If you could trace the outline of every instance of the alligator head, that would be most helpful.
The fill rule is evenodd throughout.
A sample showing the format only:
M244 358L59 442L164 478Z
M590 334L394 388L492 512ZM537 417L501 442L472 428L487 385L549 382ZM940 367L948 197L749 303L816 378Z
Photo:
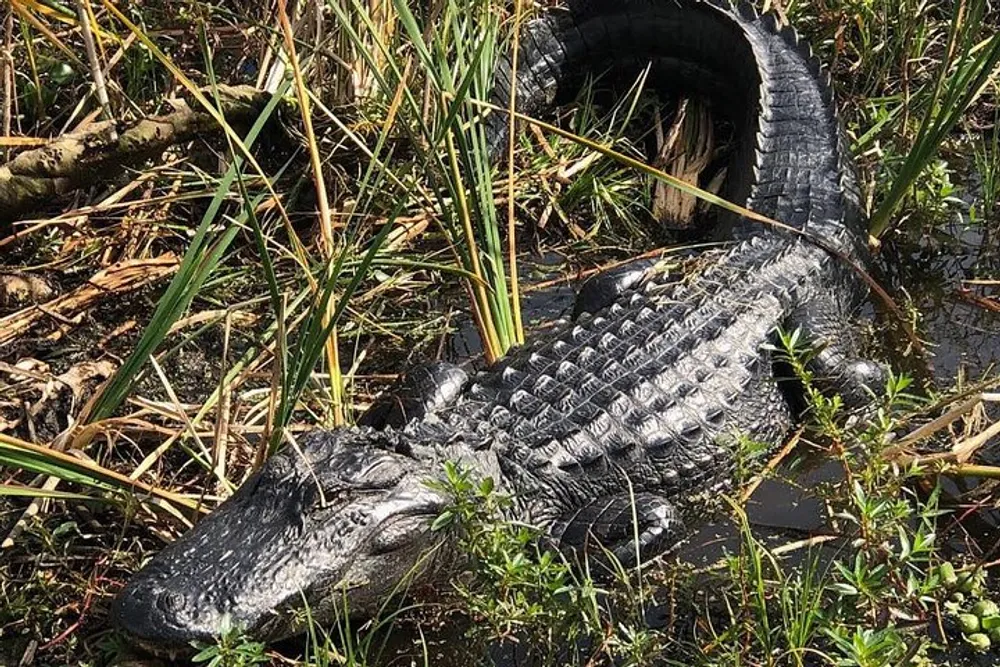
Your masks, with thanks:
M228 627L238 626L253 636L271 640L293 635L302 630L305 607L316 624L327 624L344 611L344 597L349 597L350 615L374 616L397 589L427 577L440 536L429 528L448 500L425 483L440 472L433 464L416 459L404 447L378 443L383 436L363 428L310 433L300 447L290 447L270 459L263 468L205 520L153 558L127 585L115 602L112 613L117 624L139 645L161 651L186 650L194 640L209 641Z

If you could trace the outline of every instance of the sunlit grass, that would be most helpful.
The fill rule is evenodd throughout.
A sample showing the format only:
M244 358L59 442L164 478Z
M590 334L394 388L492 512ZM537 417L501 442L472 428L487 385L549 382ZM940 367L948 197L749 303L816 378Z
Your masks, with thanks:
M1000 60L1000 32L981 39L983 21L987 7L985 0L968 0L956 4L943 60L937 64L936 78L921 92L924 111L920 124L904 161L871 218L870 233L877 238L888 229L903 200L936 155L945 139L951 134L967 110L979 97L990 83Z

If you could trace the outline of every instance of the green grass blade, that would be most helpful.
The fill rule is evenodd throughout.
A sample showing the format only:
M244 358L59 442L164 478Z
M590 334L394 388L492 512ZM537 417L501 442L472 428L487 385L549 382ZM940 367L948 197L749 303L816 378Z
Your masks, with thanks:
M163 341L173 324L185 311L226 250L238 231L238 226L230 224L214 238L209 238L209 233L242 165L242 160L233 163L221 181L175 276L160 301L136 348L111 379L98 397L89 416L89 421L97 421L111 416L125 398L146 362ZM266 123L279 104L285 85L268 103L247 134L244 143L251 147Z
M52 489L45 489L19 485L3 484L0 487L0 497L45 499L85 501L114 502L112 498L96 495L92 495L63 491Z
M1000 32L981 42L976 42L985 8L985 0L971 0L966 16L956 10L950 32L947 53L959 52L957 57L947 59L939 65L938 75L930 91L930 98L912 147L883 200L871 218L870 230L871 236L880 237L890 228L891 218L933 158L948 135L956 126L966 111L980 96L1000 62Z
M59 451L25 442L0 433L0 465L54 477L65 481L100 490L115 490L133 493L139 491L181 506L194 509L200 506L197 502L135 480L109 469Z

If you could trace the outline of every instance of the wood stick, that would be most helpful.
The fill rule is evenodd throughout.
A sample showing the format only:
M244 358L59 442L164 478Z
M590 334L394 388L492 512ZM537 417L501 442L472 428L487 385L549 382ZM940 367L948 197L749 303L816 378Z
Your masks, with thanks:
M87 282L68 293L50 300L43 304L29 306L0 319L0 346L10 343L36 326L43 320L55 318L62 322L72 322L72 318L84 312L96 303L110 294L132 291L170 275L177 270L179 263L177 257L169 253L153 259L136 260L119 263L98 272Z
M4 234L3 224L17 219L19 215L43 204L52 198L97 181L110 179L128 166L156 156L172 145L194 139L203 134L220 129L215 120L207 112L192 109L186 102L179 102L177 110L170 114L128 122L115 120L93 123L86 131L67 134L40 148L24 152L0 167L0 237ZM271 96L248 86L218 86L222 114L231 122L250 122L261 112Z

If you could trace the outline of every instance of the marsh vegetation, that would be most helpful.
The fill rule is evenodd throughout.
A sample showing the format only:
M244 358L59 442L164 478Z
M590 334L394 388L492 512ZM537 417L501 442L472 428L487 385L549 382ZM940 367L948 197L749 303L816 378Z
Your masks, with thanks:
M107 623L111 598L147 558L234 491L271 454L302 430L352 423L401 370L417 362L451 357L486 365L571 311L573 288L586 276L645 252L682 267L689 251L700 250L730 145L726 124L710 122L700 102L649 93L642 78L612 97L598 77L545 124L521 125L502 165L491 164L481 126L497 60L517 38L517 27L550 2L335 0L264 4L174 0L131 2L12 0L4 6L0 158L7 162L59 136L111 118L124 122L178 111L168 100L179 96L211 128L107 178L94 173L82 189L45 199L0 231L0 665L142 664ZM897 369L883 400L861 419L815 388L803 361L813 352L790 330L776 347L805 390L802 429L778 449L741 443L739 484L713 507L716 517L679 555L602 575L571 567L540 545L532 528L503 521L504 496L468 471L450 466L446 478L455 503L436 527L458 532L471 572L430 602L399 600L376 621L313 628L304 640L269 648L232 633L198 650L194 663L212 665L536 664L847 665L995 664L1000 654L996 461L1000 343L1000 154L996 76L1000 14L982 0L770 0L767 6L795 25L829 66L860 175L882 284L897 306L874 300L868 343ZM244 122L228 114L228 84L268 91ZM671 176L703 188L699 198L677 195ZM664 218L692 230L665 233Z

